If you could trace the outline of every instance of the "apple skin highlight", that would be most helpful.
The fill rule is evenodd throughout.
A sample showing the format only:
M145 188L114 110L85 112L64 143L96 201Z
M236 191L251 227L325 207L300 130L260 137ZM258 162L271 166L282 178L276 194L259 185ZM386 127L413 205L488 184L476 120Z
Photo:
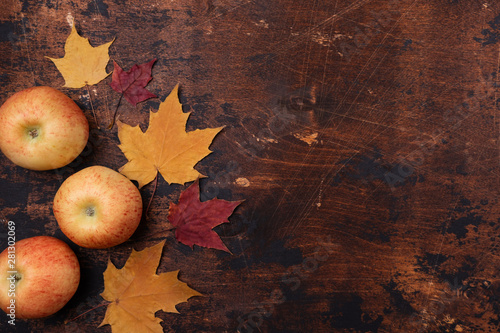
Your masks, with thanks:
M60 168L72 162L83 150L87 143L89 135L89 127L87 119L77 104L71 99L59 90L45 86L37 86L20 91L9 97L0 108L0 150L15 164L31 170L48 170Z
M103 166L91 166L80 171L67 178L59 188L54 198L53 209L55 217L63 233L72 241L80 246L88 248L108 248L122 243L130 238L138 226L142 215L142 200L139 190L128 178L113 170Z
M60 310L74 295L78 287L80 279L80 266L76 255L66 243L56 238L48 236L36 236L18 241L15 245L15 270L20 278L15 287L15 319L23 319L42 318L53 314ZM9 266L8 253L6 248L0 255L0 307L7 313L11 313L7 308L11 303L11 297L9 297L10 282L8 278L13 274L7 272L14 270Z

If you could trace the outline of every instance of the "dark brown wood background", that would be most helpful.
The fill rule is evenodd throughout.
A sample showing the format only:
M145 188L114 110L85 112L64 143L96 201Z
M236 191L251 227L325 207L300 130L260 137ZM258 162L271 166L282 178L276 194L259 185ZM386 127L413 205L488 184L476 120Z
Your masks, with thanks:
M105 313L103 306L71 322L67 321L102 303L103 277L108 257L118 266L123 265L133 248L140 250L167 238L159 272L181 269L180 279L205 295L178 305L180 314L158 312L166 332L445 332L498 332L500 325L498 150L499 118L500 5L496 1L425 0L160 0L2 0L0 6L0 103L15 92L38 84L60 88L82 107L91 125L91 137L84 153L67 168L39 173L17 167L0 154L0 215L16 222L18 239L38 235L51 235L67 241L77 254L82 268L82 282L74 298L59 313L43 320L18 321L18 332L112 332L109 326L97 328ZM87 89L63 89L64 80L47 56L62 57L72 18L80 34L96 46L114 39L109 55L125 69L158 57L148 89L160 97L134 107L123 101L119 109L122 122L147 128L149 108L155 109L178 82L185 111L191 111L188 129L227 126L210 147L215 152L196 165L208 177L201 182L204 199L246 200L225 225L215 228L233 254L176 243L167 220L168 206L185 187L160 181L151 210L129 242L107 250L88 250L72 244L59 230L51 209L52 198L65 177L96 163L116 170L127 161L118 147L117 130L97 129L92 117ZM109 87L110 77L89 89L102 127L108 124L120 95ZM145 205L153 192L151 184L141 190ZM0 327L7 332L10 328L2 317ZM0 243L5 248L6 228Z

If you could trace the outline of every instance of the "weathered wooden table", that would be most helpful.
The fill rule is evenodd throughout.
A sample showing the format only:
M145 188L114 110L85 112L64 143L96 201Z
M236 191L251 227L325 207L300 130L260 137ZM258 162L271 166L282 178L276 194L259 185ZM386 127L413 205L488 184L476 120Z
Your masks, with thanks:
M85 153L67 168L39 173L17 167L0 154L0 216L16 222L18 239L47 234L67 241L80 259L83 280L75 296L62 311L43 320L17 321L18 332L111 332L110 325L97 329L106 309L102 306L74 320L70 320L102 303L103 275L109 257L118 267L124 264L131 251L168 240L158 272L180 269L180 279L205 295L178 305L180 314L158 312L166 332L427 332L498 332L500 323L499 286L499 141L499 113L500 5L495 1L347 0L200 0L91 0L2 0L0 7L0 103L15 92L39 84L61 89L82 107L91 125L91 137ZM121 102L120 121L146 129L150 107L154 110L178 82L184 110L192 112L187 129L226 126L210 146L214 152L197 165L197 169L208 177L200 182L205 200L216 196L228 200L246 200L225 225L215 228L233 254L177 243L167 220L169 202L176 202L184 186L168 184L161 178L151 209L132 238L120 246L104 250L83 249L70 242L59 229L52 212L52 198L65 177L96 163L118 170L127 160L118 148L117 130L97 129L91 114L88 90L62 88L64 80L48 57L62 57L71 22L95 46L115 39L109 55L125 69L158 57L148 89L160 97L134 106ZM100 123L108 124L120 95L110 88L110 77L89 89ZM149 201L153 188L150 184L140 190L145 204ZM7 332L12 328L1 318L0 328ZM6 247L5 228L0 245Z

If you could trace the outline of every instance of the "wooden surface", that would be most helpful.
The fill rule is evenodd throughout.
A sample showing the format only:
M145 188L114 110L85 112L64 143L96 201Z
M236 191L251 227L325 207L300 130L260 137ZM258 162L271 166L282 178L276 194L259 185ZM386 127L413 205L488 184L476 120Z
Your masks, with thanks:
M65 308L50 318L18 322L18 332L112 332L109 326L97 329L106 309L102 306L69 323L65 322L102 303L103 274L109 257L118 267L124 264L131 251L168 239L158 272L181 269L180 279L205 295L178 305L180 314L158 312L166 332L423 332L498 332L500 323L498 155L499 113L500 5L493 1L355 0L183 0L161 1L139 0L2 0L0 7L0 102L20 90L37 84L60 88L82 107L91 125L92 135L84 155L65 169L37 173L17 167L0 154L0 214L16 222L18 239L38 235L51 235L69 242L82 266L82 282L75 296ZM125 69L158 57L148 89L160 97L136 106L121 102L120 121L147 128L149 108L156 108L178 82L185 111L191 111L188 129L227 126L210 147L215 151L196 166L207 178L201 182L205 200L214 196L228 200L246 199L226 225L215 228L233 254L176 243L166 218L169 205L185 187L160 181L150 212L129 242L107 250L88 250L71 244L58 228L51 207L52 198L63 180L74 172L98 163L117 170L127 161L118 147L117 130L97 129L92 117L87 89L63 89L64 80L46 56L62 57L72 18L80 34L96 46L114 39L109 55ZM89 89L101 124L108 124L120 95L109 87L109 78ZM150 200L152 185L140 190L145 204ZM0 319L0 328L7 332L6 318ZM0 244L5 249L5 232Z

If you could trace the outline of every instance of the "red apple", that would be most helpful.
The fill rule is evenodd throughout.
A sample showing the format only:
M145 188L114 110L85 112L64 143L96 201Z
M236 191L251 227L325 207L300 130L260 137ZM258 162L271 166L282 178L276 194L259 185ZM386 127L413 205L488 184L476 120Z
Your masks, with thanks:
M54 215L61 229L66 236L75 243L83 247L92 248L108 248L122 243L131 237L140 222L142 214L142 200L139 190L128 178L113 170L102 166L93 166L84 169L72 175L65 180L56 193L53 206Z
M16 318L39 318L51 315L58 311L69 301L76 291L80 280L80 268L78 260L75 254L66 243L53 237L45 236L37 236L18 241L15 245L15 251L10 247L6 248L0 255L0 306L12 320L12 315Z
M0 150L14 163L25 168L35 170L46 170L60 168L72 162L85 148L89 134L89 127L87 119L77 104L62 92L53 88L44 86L37 86L15 93L0 107Z

